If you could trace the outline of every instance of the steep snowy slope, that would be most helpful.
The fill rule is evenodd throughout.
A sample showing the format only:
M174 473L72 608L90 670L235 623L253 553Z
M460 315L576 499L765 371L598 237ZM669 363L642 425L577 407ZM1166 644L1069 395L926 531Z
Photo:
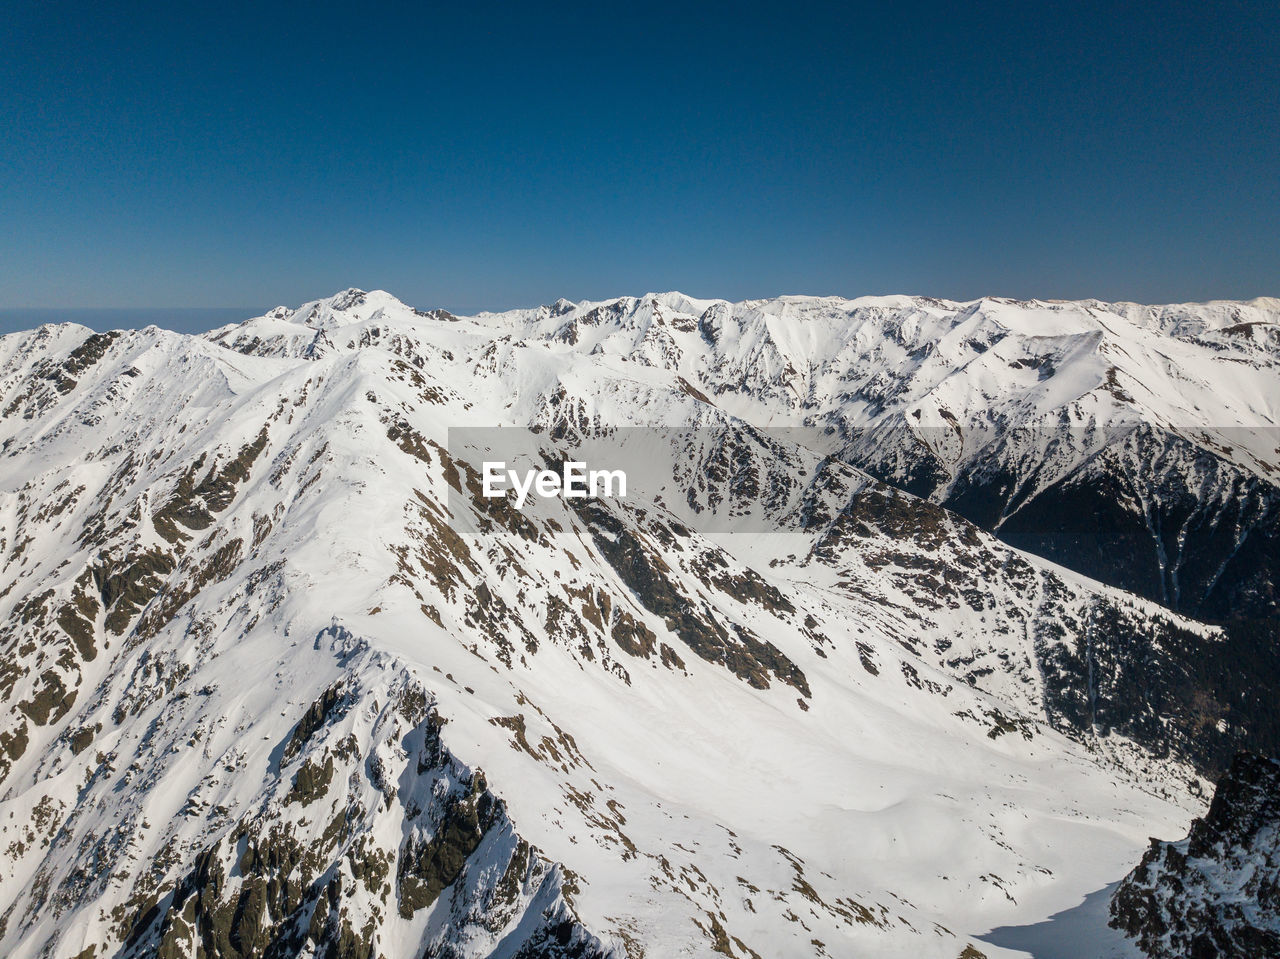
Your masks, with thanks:
M827 456L865 412L845 378L880 379L886 397L920 373L886 329L920 314L913 336L941 343L966 324L960 307L911 299L848 303L803 299L736 305L663 296L467 318L412 310L386 294L351 291L196 338L152 330L100 335L68 325L0 338L0 622L4 622L0 754L0 953L17 956L804 956L958 956L985 930L1044 917L1123 875L1154 831L1170 834L1204 806L1206 781L1237 745L1274 735L1273 718L1247 700L1222 701L1207 668L1231 648L1228 634L1014 549L956 515ZM612 435L653 455L633 494L618 500L554 501L528 513L478 494L492 426L515 428L552 460ZM1217 335L1232 307L1123 315L1150 340ZM1271 419L1265 396L1234 379L1217 396ZM1243 443L1225 462L1265 480L1265 450ZM1256 332L1258 364L1271 363L1275 344Z

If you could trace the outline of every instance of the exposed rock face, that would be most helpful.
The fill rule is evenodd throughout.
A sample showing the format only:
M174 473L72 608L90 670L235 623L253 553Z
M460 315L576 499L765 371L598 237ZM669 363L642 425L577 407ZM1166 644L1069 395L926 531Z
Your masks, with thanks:
M518 835L502 801L488 788L484 775L457 761L441 741L442 722L427 691L407 673L357 644L348 647L350 677L328 688L307 711L283 748L281 776L257 807L197 855L187 874L122 910L123 957L259 959L310 956L338 959L370 959L396 953L388 933L387 910L395 910L407 921L423 910L433 918L422 954L433 959L454 959L486 953L500 942L520 956L565 959L608 959L608 950L581 925L567 899L564 873ZM333 629L318 640L350 641Z
M1241 752L1220 782L1207 815L1194 821L1187 838L1176 843L1154 840L1138 867L1121 884L1112 898L1110 924L1134 939L1151 959L1273 959L1280 956L1280 761Z

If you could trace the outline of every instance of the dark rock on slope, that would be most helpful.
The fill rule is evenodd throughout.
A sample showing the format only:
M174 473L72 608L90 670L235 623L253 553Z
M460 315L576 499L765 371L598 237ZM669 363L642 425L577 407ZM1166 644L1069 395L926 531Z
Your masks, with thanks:
M1150 959L1238 957L1242 959L1265 959L1280 956L1280 762L1249 753L1240 753L1219 786L1206 817L1194 821L1188 837L1178 843L1155 840L1137 868L1121 884L1112 898L1110 924L1135 940Z

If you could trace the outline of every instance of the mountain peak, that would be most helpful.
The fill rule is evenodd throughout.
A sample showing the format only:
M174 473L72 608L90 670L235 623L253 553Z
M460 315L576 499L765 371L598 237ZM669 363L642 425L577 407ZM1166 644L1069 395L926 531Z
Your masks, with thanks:
M355 288L349 288L344 291L340 292L329 298L328 302L331 309L340 312L344 312L361 304L365 301L366 295L365 291Z

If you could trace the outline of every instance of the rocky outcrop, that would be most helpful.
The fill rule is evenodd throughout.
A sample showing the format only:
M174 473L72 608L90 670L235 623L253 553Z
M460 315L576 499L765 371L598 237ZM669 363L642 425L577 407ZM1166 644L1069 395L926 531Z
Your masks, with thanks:
M1110 924L1135 940L1150 959L1234 959L1263 959L1280 956L1280 762L1249 753L1240 753L1219 785L1206 817L1195 820L1187 838L1176 843L1154 840L1139 865L1117 889L1112 899Z
M307 709L280 751L281 774L258 807L198 854L192 867L172 885L138 883L132 901L117 913L122 959L200 955L212 959L285 959L304 956L361 959L393 954L397 926L424 910L429 914L423 954L438 959L459 959L487 953L500 941L521 956L566 959L609 959L609 950L581 924L574 912L563 868L547 859L518 834L502 800L491 791L483 773L460 762L441 740L443 725L429 691L406 672L355 643L349 677L329 687ZM351 641L344 630L332 630L320 640ZM152 862L149 873L164 874L163 862ZM401 836L398 847L385 840Z

